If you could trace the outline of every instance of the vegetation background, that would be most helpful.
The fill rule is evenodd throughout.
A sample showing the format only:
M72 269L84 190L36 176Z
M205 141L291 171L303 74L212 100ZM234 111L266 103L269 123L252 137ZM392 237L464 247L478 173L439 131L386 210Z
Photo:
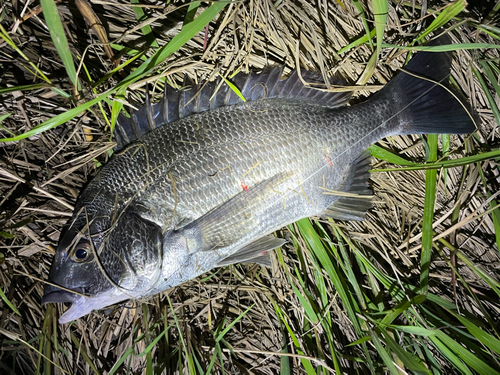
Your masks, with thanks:
M5 374L151 374L162 373L219 374L434 373L492 374L500 372L499 312L500 308L499 257L500 232L499 191L499 29L500 2L430 1L287 0L203 1L0 0L0 261L0 343L0 371ZM444 33L452 37L455 56L451 81L468 99L479 115L478 129L472 136L397 136L379 142L375 147L372 180L376 203L364 222L337 222L305 219L277 233L290 242L274 253L272 270L251 264L224 267L145 301L133 301L95 313L63 326L56 322L65 306L39 304L55 247L82 186L113 153L112 125L122 107L142 105L148 82L154 89L154 101L159 100L165 81L180 88L186 76L196 82L216 79L220 74L230 80L237 71L259 71L268 66L283 65L287 74L295 66L345 78L350 86L329 88L353 91L353 103L362 101L393 77L423 41Z

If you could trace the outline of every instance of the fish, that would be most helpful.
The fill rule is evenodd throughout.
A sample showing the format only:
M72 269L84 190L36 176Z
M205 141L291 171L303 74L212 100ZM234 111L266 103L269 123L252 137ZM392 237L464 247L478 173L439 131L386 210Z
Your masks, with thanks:
M217 267L244 262L271 266L270 251L283 245L286 240L275 237L272 233L302 218L316 216L345 220L362 220L371 207L373 193L368 183L371 156L367 150L371 144L385 137L408 134L443 133L468 134L475 130L474 116L467 103L448 86L453 54L446 52L418 52L394 78L365 102L349 106L350 93L320 90L304 85L303 80L319 84L316 73L294 71L287 79L281 79L282 68L266 69L260 73L238 74L233 80L246 102L223 82L189 86L187 90L175 90L166 84L163 99L152 105L147 94L145 105L128 116L121 114L115 132L117 144L114 154L82 191L67 229L62 233L51 267L42 303L71 303L70 307L60 316L59 323L64 324L111 305L131 299L143 299L184 283ZM442 38L433 44L445 44Z

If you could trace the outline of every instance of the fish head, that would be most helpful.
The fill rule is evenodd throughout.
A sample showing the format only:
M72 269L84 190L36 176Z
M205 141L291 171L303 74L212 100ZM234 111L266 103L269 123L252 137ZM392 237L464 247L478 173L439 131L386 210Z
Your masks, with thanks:
M93 225L87 226L91 235L87 235L84 230L77 230L74 225L62 236L55 254L49 275L50 284L45 289L42 303L56 302L71 303L71 306L60 319L61 323L76 319L91 312L130 298L138 298L153 288L161 273L162 243L163 237L160 228L155 224L143 219L132 211L126 210L110 228L96 232L96 220Z

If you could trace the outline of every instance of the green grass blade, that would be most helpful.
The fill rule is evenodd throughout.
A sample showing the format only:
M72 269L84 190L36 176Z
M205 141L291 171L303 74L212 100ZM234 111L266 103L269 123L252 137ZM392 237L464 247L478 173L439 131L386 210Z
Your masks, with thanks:
M6 113L8 114L0 115L0 123L11 115L13 113Z
M221 350L220 345L218 342L216 342L214 350L214 352L207 368L205 375L209 375L212 373L212 369L216 361L218 352Z
M383 39L384 41L385 30L388 12L389 5L388 4L388 0L373 0L372 3L374 15L375 23L376 34L377 48L377 56L378 56L382 47Z
M464 0L458 0L448 6L442 10L439 14L433 21L422 33L415 41L422 41L426 36L439 28L443 27L447 23L459 13L463 11L463 10L467 4Z
M397 155L392 152L375 145L371 145L368 149L374 157L388 162L397 165L414 166L418 164L406 160Z
M143 75L151 71L160 63L173 53L177 51L200 31L230 2L222 1L220 2L215 2L193 21L183 27L181 31L167 44L161 48L141 65L130 75L124 80L128 84L133 83Z
M401 345L396 342L386 330L380 330L383 334L384 339L386 343L390 348L396 355L404 364L408 369L414 373L423 374L431 374L418 357L412 355L402 348Z
M426 170L426 183L424 208L422 230L422 245L420 278L421 288L421 293L427 294L428 288L429 271L432 251L432 244L433 232L432 228L434 211L434 205L436 197L436 186L437 170ZM437 144L438 138L437 134L430 134L427 141L429 148L429 156L428 161L433 162L437 160Z
M243 102L246 102L246 100L239 89L230 81L222 75L219 72L218 74L231 89Z
M484 331L474 324L468 319L464 318L464 317L454 313L451 311L447 311L451 314L461 322L467 329L484 347L494 351L498 354L500 354L500 340L496 338L492 335Z
M150 329L148 322L147 316L148 311L147 304L142 304L142 313L144 332L144 336L145 344L149 346L151 340L150 339L149 331ZM145 371L146 375L152 375L153 369L152 359L151 352L150 350L145 350L146 358L146 366Z
M38 84L34 84L17 86L13 87L0 88L0 95L6 94L6 93L18 91L25 91L34 90L47 87L51 87L51 86L45 83L40 83ZM2 120L0 116L0 121Z
M215 2L194 20L183 27L181 31L171 39L171 41L162 47L142 64L122 82L122 87L118 93L119 96L123 96L128 86L142 77L151 71L173 53L177 51L207 25L229 2L222 1L220 2ZM112 131L116 123L116 119L123 105L120 103L115 101L113 104L112 113Z
M361 344L371 340L371 336L366 336L359 339L354 341L354 342L348 344L347 347L349 346L353 346Z
M384 37L387 17L388 11L388 0L373 0L372 3L374 15L375 23L376 45L376 50L372 55L366 66L365 70L363 71L362 76L358 79L357 83L363 85L371 78L375 69L378 64L381 49ZM369 30L366 30L366 36L370 35ZM371 45L371 39L369 39L370 47Z
M20 312L19 312L15 306L7 297L4 293L1 287L0 288L0 297L4 302L7 305L18 315L21 316Z
M373 29L373 30L368 33L370 34L365 34L361 37L355 40L355 41L340 49L337 53L338 54L344 53L349 51L357 46L367 42L371 42L372 38L376 35L376 29Z
M491 49L489 48L499 49L500 45L493 44L487 43L469 43L453 44L434 46L402 46L384 43L383 43L381 48L390 48L406 50L422 51L433 52L445 52L461 50Z
M193 21L194 18L197 10L199 8L200 2L197 0L191 0L191 1L188 7L184 21L183 26L188 24Z
M365 35L370 46L373 50L373 44L371 38L368 38L369 35L371 35L370 29L366 16L363 6L358 0L352 0L352 2L356 8L362 21L365 31Z
M479 153L475 155L470 156L457 159L448 160L425 164L414 164L414 166L398 168L376 169L370 170L370 172L378 172L399 171L422 170L426 170L458 167L470 164L492 159L492 160L496 159L500 157L500 150L496 149L492 151L484 153Z
M18 141L51 129L68 121L75 117L82 112L106 98L113 93L119 91L124 92L129 85L140 78L144 74L153 68L171 54L176 51L216 16L221 9L229 3L221 2L215 3L202 13L197 19L192 22L178 34L166 45L144 63L116 87L108 91L94 99L77 107L56 116L40 124L29 131L14 137L0 139L0 142ZM114 100L112 112L113 116L112 123L115 124L119 111L123 105Z
M414 335L422 336L426 337L433 336L437 333L433 330L430 330L426 328L417 326L407 326L395 325L391 325L390 328L403 332Z
M93 84L93 87L97 87L107 80L117 72L118 72L127 66L134 61L139 58L146 58L144 54L144 52L138 52L138 53L134 55L134 56L118 66L110 71L106 74L103 77Z
M72 55L69 46L59 14L54 0L41 0L40 2L42 7L44 16L53 42L66 70L67 74L74 86L80 89L79 81L78 81Z
M494 62L490 60L480 60L479 62L484 73L488 79L496 94L500 96L500 85L498 82L498 76L495 76L494 72L493 71L494 69L498 73L500 69L494 64L498 62L498 61Z
M292 375L290 363L290 359L288 356L284 355L282 357L281 355L280 366L280 375ZM281 353L289 353L288 348L288 343L287 336L283 330L280 332L282 332L283 340Z
M500 126L500 111L493 97L490 92L489 88L480 72L473 67L472 66L472 70L475 75L479 81L483 90L485 94L498 126ZM497 95L500 95L500 91L497 91ZM494 79L492 82L495 81Z
M474 375L469 369L453 351L440 340L436 337L430 337L430 339L436 348L444 357L448 359L453 366L458 370L459 370L461 374L470 375Z
M443 134L441 135L442 145L443 159L446 160L448 156L450 148L450 135L448 134ZM448 190L447 187L447 182L448 170L445 168L443 171L443 183L445 191L445 195L446 195Z
M155 47L155 48L159 47L159 46L154 35L152 30L149 24L147 24L142 27L141 26L141 31L145 37L146 42L147 46ZM135 15L138 22L142 22L146 20L146 17L142 7L139 7L135 6L133 7L132 7ZM140 4L139 0L130 0L131 5L132 4Z
M13 137L0 139L0 142L5 142L16 141L27 138L34 135L38 134L53 128L66 122L70 120L89 108L101 101L117 90L121 86L117 86L94 99L70 110L60 114L38 125L29 131Z
M292 340L297 351L300 355L304 355L304 352L302 351L300 343L295 334L293 329L290 326L281 309L276 302L272 302L274 308L280 320L285 326ZM300 358L301 363L306 371L307 375L311 374L317 375L309 359L304 358Z
M499 250L500 248L500 209L495 208L498 204L497 200L493 199L489 203L490 208L493 209L491 215L494 227L496 243ZM485 177L484 172L480 164L477 163L478 170L483 184L483 188L485 189L488 199L493 195L489 190L486 178Z
M351 294L348 290L344 282L340 277L338 269L336 267L331 261L323 245L316 232L307 218L300 220L296 223L304 238L323 267L326 270L340 297L343 302L351 321L355 328L357 333L362 337L362 331L358 320L356 304Z
M29 65L33 68L33 71L27 67L27 69L34 77L38 76L42 79L49 84L53 84L38 67L33 63L29 59L22 51L14 42L10 37L8 33L0 23L0 37L26 61L27 61Z
M295 294L298 298L307 316L311 322L313 324L317 324L319 320L315 310L312 306L310 302L307 297L304 296L293 283L291 279L288 280L290 281L293 290L294 290ZM298 269L296 269L296 270L298 274Z
M79 352L82 356L89 367L93 372L94 374L99 375L100 373L95 366L90 356L87 352L85 345L75 336L73 332L70 332L70 337L75 347Z
M228 331L240 320L253 308L255 304L253 304L250 306L241 314L232 322L218 335L215 339L217 342L221 340Z
M393 361L388 351L384 347L381 342L378 336L375 332L372 332L371 337L373 343L376 349L390 373L394 375L398 375L400 374L393 362Z
M464 362L479 374L499 374L499 372L495 370L479 358L473 353L468 350L458 342L443 332L438 330L436 333L436 338L442 342L457 356Z

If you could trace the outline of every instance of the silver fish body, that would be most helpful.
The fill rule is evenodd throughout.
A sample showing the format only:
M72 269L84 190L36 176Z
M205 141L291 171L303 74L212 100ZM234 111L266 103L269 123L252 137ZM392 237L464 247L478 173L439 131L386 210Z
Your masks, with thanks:
M344 94L332 95L300 94L304 91L297 76L281 86L281 94L271 97L263 95L245 103L220 106L163 124L120 150L89 184L80 197L70 228L60 241L49 278L58 285L90 295L85 297L48 286L43 302L71 302L72 306L59 320L64 323L116 302L155 294L191 279L217 266L246 261L268 264L268 251L281 245L284 241L267 236L274 231L303 217L323 215L341 219L361 219L370 205L370 193L367 184L369 159L364 152L371 144L384 137L397 134L426 133L468 133L475 129L464 107L441 86L401 72L391 83L365 103L350 107L337 108L348 97ZM451 58L446 54L418 53L406 69L442 82L449 74ZM291 92L298 91L299 95L286 95L287 84ZM167 103L162 110L164 119L169 108ZM256 74L245 80L255 84ZM150 122L160 121L148 112ZM267 75L263 83L270 84ZM243 93L252 93L248 87Z

